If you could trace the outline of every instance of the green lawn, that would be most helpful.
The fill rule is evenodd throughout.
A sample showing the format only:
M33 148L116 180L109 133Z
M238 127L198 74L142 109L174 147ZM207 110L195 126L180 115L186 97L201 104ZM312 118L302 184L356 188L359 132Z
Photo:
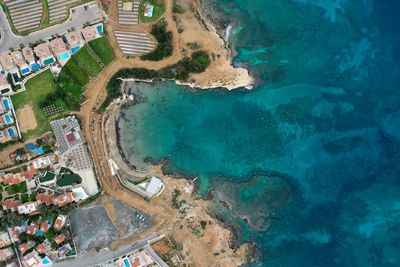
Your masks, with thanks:
M72 59L70 59L66 65L63 68L60 75L64 75L61 73L65 72L67 73L70 78L71 78L77 83L82 86L83 86L89 82L90 78L78 65L76 61Z
M6 192L7 191L9 195L13 195L17 193L26 193L27 191L27 186L26 181L23 182L15 185L11 185L6 188Z
M106 37L104 36L102 37L97 39L90 42L89 43L90 46L93 50L99 57L104 64L107 65L111 63L114 60L115 56L114 52L110 46Z
M75 55L72 56L72 60L76 62L79 67L81 68L84 73L90 77L94 77L95 76L100 72L102 68L96 60L95 54L91 55L89 51L87 46L83 46Z
M163 0L142 0L140 6L139 10L140 18L140 22L146 23L155 21L157 20L164 14L165 10L165 5ZM144 10L147 3L154 5L153 16L151 17L145 17L144 14Z
M37 125L36 129L23 133L24 137L39 136L46 132L51 130L48 117L45 114L43 110L40 106L41 101L43 101L48 94L52 94L56 92L55 81L53 76L50 70L47 70L28 80L25 85L26 91L17 94L12 96L13 104L16 110L26 105L31 105L35 115ZM56 102L66 108L62 100Z

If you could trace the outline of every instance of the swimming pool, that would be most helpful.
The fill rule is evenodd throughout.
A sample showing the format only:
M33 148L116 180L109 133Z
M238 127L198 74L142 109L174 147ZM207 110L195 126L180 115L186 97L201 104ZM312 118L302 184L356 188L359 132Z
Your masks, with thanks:
M7 130L9 135L11 138L15 137L15 133L13 129L12 128L8 128Z
M97 30L100 35L102 35L103 31L103 25L102 24L98 24L97 26Z
M79 44L78 46L76 46L70 49L72 54L75 54L80 48Z
M46 59L45 59L43 63L46 65L51 64L54 62L54 58L48 58Z
M10 115L5 115L5 120L7 124L11 124L13 121Z
M30 73L30 71L31 71L29 67L22 69L21 72L23 75Z
M3 103L6 109L6 110L10 109L9 104L7 99L3 99Z
M42 66L38 63L35 63L31 65L31 67L32 71L36 71L40 69L41 67Z
M126 267L131 267L131 265L128 259L126 258L125 257L124 262Z
M62 60L67 60L70 56L71 55L67 52L62 53L64 54L59 55L59 59Z
M51 260L47 257L45 257L42 262L44 264L50 264L51 262Z

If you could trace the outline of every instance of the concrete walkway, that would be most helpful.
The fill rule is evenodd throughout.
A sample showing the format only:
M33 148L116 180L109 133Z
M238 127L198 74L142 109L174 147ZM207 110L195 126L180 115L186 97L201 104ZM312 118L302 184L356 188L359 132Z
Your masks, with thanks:
M43 29L29 34L25 36L20 36L13 33L9 23L6 15L2 9L0 12L0 53L9 51L9 48L19 48L21 43L27 47L29 43L33 43L50 38L54 35L59 34L65 33L68 29L75 28L80 28L86 23L94 23L99 21L102 19L100 11L98 5L94 2L90 2L80 6L75 7L70 10L70 15L69 19L62 23L49 27ZM87 10L83 7L90 5Z

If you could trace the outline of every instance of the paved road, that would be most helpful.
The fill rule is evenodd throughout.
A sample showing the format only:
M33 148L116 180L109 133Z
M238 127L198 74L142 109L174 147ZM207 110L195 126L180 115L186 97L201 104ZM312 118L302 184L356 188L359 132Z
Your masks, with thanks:
M57 267L72 267L70 266L79 267L86 267L91 266L102 263L107 262L116 258L118 258L140 248L148 245L151 241L159 239L161 236L161 232L157 232L149 236L129 245L121 247L113 252L109 250L97 252L92 252L88 253L78 256L72 260L68 260L60 263L56 263L52 266Z
M1 36L0 41L0 53L2 52L9 51L9 48L19 48L20 44L27 46L32 43L49 38L53 35L60 34L65 32L72 27L76 28L80 28L84 24L88 22L91 23L97 22L101 20L101 16L100 11L98 6L95 2L91 2L85 5L91 5L86 11L83 5L71 9L70 14L70 18L66 21L60 24L55 25L29 34L30 35L23 36L15 35L12 31L6 16L4 12L0 9L0 32Z

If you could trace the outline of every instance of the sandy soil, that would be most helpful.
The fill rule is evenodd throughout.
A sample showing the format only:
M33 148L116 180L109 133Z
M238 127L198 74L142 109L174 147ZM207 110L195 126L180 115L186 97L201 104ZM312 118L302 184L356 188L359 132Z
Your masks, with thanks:
M37 125L37 124L34 112L31 105L26 105L16 111L16 113L21 132L26 132L30 130L36 129Z

